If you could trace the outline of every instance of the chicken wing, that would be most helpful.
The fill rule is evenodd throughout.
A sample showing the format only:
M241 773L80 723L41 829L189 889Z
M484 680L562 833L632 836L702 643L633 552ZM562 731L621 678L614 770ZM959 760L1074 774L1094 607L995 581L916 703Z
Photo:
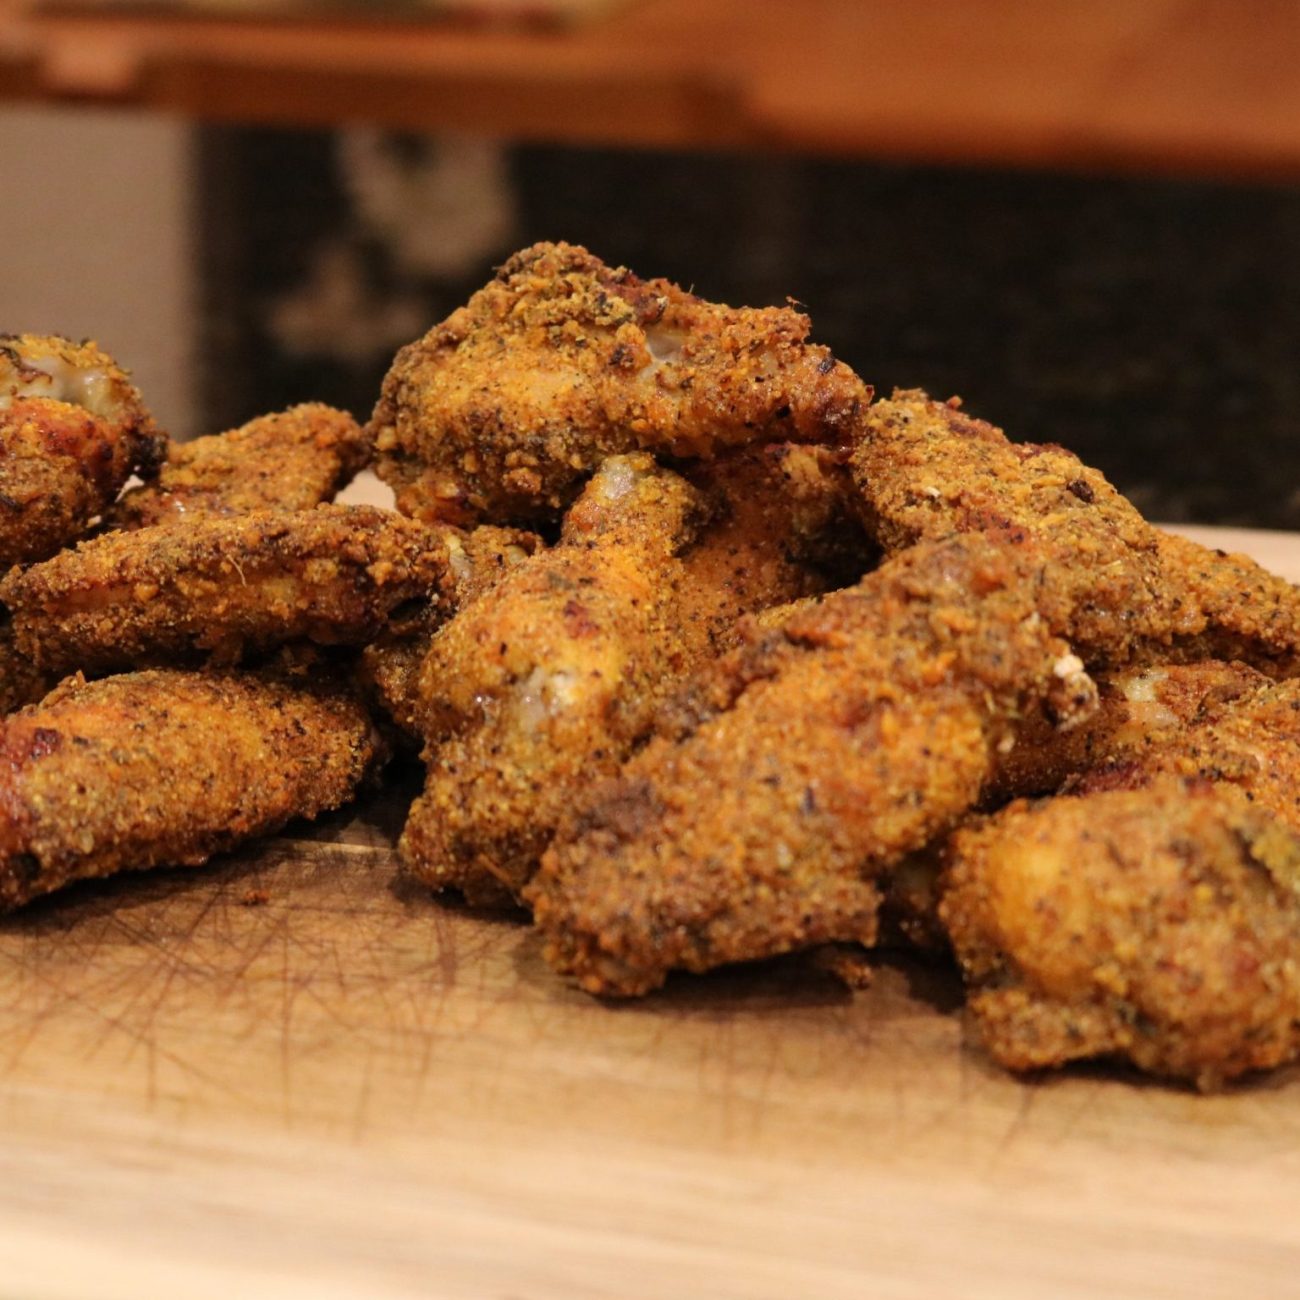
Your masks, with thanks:
M357 664L360 682L407 739L419 743L419 673L438 628L497 584L512 568L543 548L542 538L528 532L485 525L465 533L450 529L446 531L449 583L445 583L413 616L387 629L363 648Z
M964 414L958 402L934 402L918 391L904 391L871 407L851 465L862 494L868 529L888 552L956 532L996 530L1009 537L1029 536L1058 555L1056 574L1047 574L1039 595L1039 609L1089 663L1117 666L1130 661L1241 659L1274 676L1300 672L1300 590L1241 556L1226 557L1156 529L1098 473L1058 446L1010 443L998 428ZM1057 579L1068 570L1085 572L1092 589L1086 599L1077 599L1076 582Z
M55 683L54 677L37 667L28 655L20 651L15 643L11 619L6 614L0 621L0 717L23 706L41 699Z
M1137 783L1140 759L1155 752L1178 748L1188 729L1216 716L1223 707L1251 695L1271 680L1243 664L1208 661L1190 664L1129 668L1097 677L1099 695L1097 711L1072 728L1060 728L1041 705L1028 710L998 754L979 801L984 809L996 809L1016 797L1051 794L1065 785ZM889 874L883 910L886 936L931 953L947 951L948 941L938 916L939 882L943 867L942 840L905 859Z
M772 448L729 457L693 486L643 453L609 458L568 513L559 545L518 566L486 597L438 633L423 671L424 727L430 741L428 790L413 810L401 848L413 874L436 887L454 886L479 903L518 897L563 811L600 775L612 774L650 728L657 706L683 674L730 645L735 622L744 612L826 587L822 569L799 555L838 520L849 499L832 466L822 473L814 450Z
M135 529L182 517L238 514L263 509L300 510L329 501L369 461L370 441L351 415L321 404L306 404L257 418L234 430L171 445L156 482L127 491L106 519L109 527Z
M1266 682L1208 710L1187 728L1159 738L1144 747L1086 772L1069 786L1076 794L1120 788L1140 789L1162 775L1175 775L1187 780L1234 784L1252 801L1300 834L1300 678Z
M671 968L695 970L837 940L874 940L882 872L953 825L976 802L1001 742L1033 701L1050 697L1064 725L1085 715L1095 703L1095 689L1077 660L1036 614L1033 597L1047 561L1032 549L967 535L901 553L850 590L833 593L725 658L712 675L713 687L696 692L697 724L684 738L657 738L563 823L527 893L547 942L547 959L591 992L634 996L660 985Z
M142 671L88 683L75 676L39 703L0 721L0 909L7 910L77 880L163 865L196 865L246 839L276 831L295 817L309 817L344 803L382 756L382 747L365 710L347 694L326 689L303 689L245 674Z
M1244 664L1211 660L1193 663L1129 667L1097 676L1100 704L1095 714L1080 726L1064 732L1040 711L1028 715L1018 730L1014 745L1002 754L986 788L983 802L990 808L1016 797L1049 794L1059 789L1066 780L1102 766L1128 762L1155 747L1176 742L1185 729L1212 714L1223 705L1257 691L1271 679Z
M1098 676L1099 697L1096 712L1072 728L1059 728L1042 706L1029 709L998 754L979 804L990 811L1017 797L1051 794L1067 785L1077 789L1091 785L1138 784L1142 779L1140 761L1151 754L1178 749L1189 729L1217 716L1222 709L1270 684L1270 679L1243 664L1208 661L1200 663L1128 668ZM944 952L950 946L938 916L944 842L938 841L900 862L888 877L883 913L886 936L927 952Z
M0 598L12 612L16 644L42 670L96 672L201 655L219 663L233 663L249 652L303 637L329 644L363 642L380 630L390 612L405 601L424 599L447 577L448 557L445 532L378 508L325 505L303 512L262 511L228 518L202 517L100 536L24 571L12 571L0 584Z
M125 373L93 343L75 344L63 338L0 334L0 568L46 558L80 536L109 505L132 473L151 475L166 449L166 437L157 429Z
M858 378L824 348L807 343L809 320L790 308L735 309L706 302L664 280L643 281L626 269L608 267L584 249L564 244L538 244L511 257L492 282L440 325L398 353L371 421L379 454L378 474L394 487L399 509L422 519L463 524L484 520L530 525L557 517L605 456L643 448L680 457L712 456L722 449L759 441L844 443L871 393Z
M1144 1070L1210 1087L1248 1071L1278 1065L1300 1052L1300 836L1232 786L1163 775L1141 790L1111 790L1035 803L1020 802L953 836L940 911L968 980L971 1010L985 1045L999 1063L1015 1071L1097 1056L1123 1056Z

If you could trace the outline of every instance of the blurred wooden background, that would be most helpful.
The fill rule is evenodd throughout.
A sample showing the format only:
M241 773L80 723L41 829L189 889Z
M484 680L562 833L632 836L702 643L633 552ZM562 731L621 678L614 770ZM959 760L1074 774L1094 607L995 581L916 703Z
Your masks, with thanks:
M1211 171L1221 174L1296 175L1300 170L1300 7L1287 0L926 0L639 0L563 32L504 30L435 22L395 26L372 4L346 19L332 3L319 17L256 21L241 2L238 17L192 19L156 13L121 14L91 0L2 0L3 94L127 103L221 120L331 124L363 120L403 128L469 130L511 137L688 148L774 147L876 157Z

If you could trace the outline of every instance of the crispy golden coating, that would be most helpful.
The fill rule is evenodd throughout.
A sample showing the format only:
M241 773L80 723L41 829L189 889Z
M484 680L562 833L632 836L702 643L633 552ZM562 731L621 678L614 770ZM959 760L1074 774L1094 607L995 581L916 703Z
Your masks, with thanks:
M46 558L81 535L110 504L133 472L150 475L165 452L166 437L157 429L125 373L93 343L75 344L63 338L0 334L0 568Z
M1167 735L1139 751L1083 775L1072 787L1081 793L1112 788L1141 788L1160 775L1175 775L1191 780L1233 784L1254 802L1300 833L1300 678L1266 683L1209 708L1185 729Z
M1216 717L1225 708L1270 684L1270 679L1241 663L1208 662L1127 668L1098 676L1098 709L1071 729L1055 726L1046 709L1033 707L1017 725L1011 744L999 752L980 801L985 809L997 808L1016 797L1052 794L1068 784L1069 788L1136 786L1148 779L1141 765L1145 758L1180 751L1189 729ZM949 945L937 913L944 844L940 841L901 861L889 877L884 905L889 935L928 952L943 952Z
M88 683L73 677L40 703L9 716L0 726L0 909L12 908L76 880L162 865L195 865L250 837L274 832L294 817L309 817L345 802L383 753L365 709L343 692L303 689L239 673L144 671Z
M438 627L492 588L511 568L543 548L542 539L533 533L484 525L465 534L449 528L445 534L448 556L448 579L414 617L386 630L362 649L358 663L358 676L368 692L408 739L420 741L420 733L416 718L419 707L419 673Z
M822 448L783 444L745 449L690 468L686 476L713 500L715 516L681 555L687 578L676 594L676 619L683 624L703 617L711 620L710 645L717 650L734 645L735 621L744 614L759 614L856 582L879 558L855 515L853 486L841 459Z
M230 664L248 653L302 637L328 644L360 643L375 635L395 606L427 597L446 576L448 560L444 533L395 514L373 508L325 505L303 512L262 511L238 516L177 520L148 529L105 534L24 571L12 571L0 584L0 598L12 611L16 643L41 669L100 671L199 655Z
M54 678L37 667L28 655L20 651L15 643L11 621L6 615L0 622L0 715L9 713L23 706L40 700L55 683Z
M126 493L109 514L108 526L129 529L149 526L180 517L239 514L262 509L299 510L327 502L368 462L371 442L350 414L315 403L295 406L282 412L261 416L233 430L172 445L155 483L143 485Z
M732 455L699 477L697 489L641 452L608 459L570 511L558 546L519 566L482 601L438 633L422 679L430 776L425 796L415 805L402 846L409 868L434 887L454 886L479 903L519 896L562 813L601 775L611 775L650 728L656 709L684 673L732 645L736 621L748 611L826 588L825 572L798 557L804 549L826 549L821 539L842 522L847 495L839 473L809 448L773 448Z
M674 967L695 970L837 940L874 940L881 873L949 827L976 802L999 744L1032 701L1049 696L1067 723L1095 704L1094 689L1067 648L1034 613L1034 590L1045 560L1031 549L968 536L903 552L849 590L831 594L722 660L712 674L712 686L695 692L695 730L655 740L563 824L528 892L551 962L591 992L635 996L657 986Z
M1101 766L1130 761L1150 749L1175 741L1187 727L1201 721L1227 703L1252 693L1270 680L1245 664L1211 660L1193 663L1129 667L1098 675L1099 707L1089 719L1077 727L1064 732L1040 711L1030 714L1019 729L1013 746L1000 758L983 797L986 805L994 806L1015 797L1053 793L1069 778Z
M675 644L668 621L672 589L682 579L677 555L708 517L708 500L678 475L658 467L647 453L609 458L568 514L560 543L513 568L495 588L438 632L422 669L420 726L429 742L427 790L414 806L399 848L405 865L417 878L438 888L456 887L476 902L500 902L522 886L564 806L594 773L614 770L641 729Z
M850 370L807 340L809 320L790 308L736 309L708 303L663 280L643 281L626 269L608 267L584 249L566 244L538 244L511 257L491 283L429 334L398 352L370 424L376 436L379 475L394 487L399 509L422 519L462 524L483 520L526 524L557 517L605 456L642 448L681 457L711 456L727 448L760 441L844 443L871 393Z
M970 1006L984 1042L996 1061L1013 1070L1027 1070L1095 1056L1123 1056L1142 1069L1210 1088L1247 1071L1275 1066L1296 1056L1300 1042L1300 837L1232 786L1162 776L1140 791L1114 790L1032 804L1021 801L953 836L940 911L970 987Z
M1058 446L1010 443L996 427L966 415L956 402L934 402L918 391L902 391L870 408L851 466L862 493L866 525L887 552L957 532L995 530L1009 537L1031 536L1037 546L1053 548L1059 559L1039 593L1039 610L1090 664L1218 658L1243 660L1275 676L1300 671L1300 590L1241 556L1226 557L1156 529L1098 473Z

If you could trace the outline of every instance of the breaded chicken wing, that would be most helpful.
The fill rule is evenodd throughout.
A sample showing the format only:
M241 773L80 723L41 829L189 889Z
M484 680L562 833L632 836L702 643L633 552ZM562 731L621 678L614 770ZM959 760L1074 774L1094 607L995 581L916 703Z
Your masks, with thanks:
M233 663L248 653L302 637L328 644L362 643L381 629L390 612L405 601L424 599L447 577L448 555L444 533L390 512L368 507L327 505L300 512L262 511L228 518L202 517L100 536L24 571L12 571L0 584L0 598L11 611L17 645L40 669L96 671L203 655L218 663Z
M844 443L870 393L858 378L823 348L807 343L809 320L790 308L738 309L708 303L664 280L643 281L626 269L609 267L584 249L566 244L538 244L513 256L490 283L443 323L398 353L371 421L379 453L378 472L394 488L399 509L420 519L465 524L481 520L528 525L558 516L604 457L641 448L678 457L711 456L730 447L761 441Z
M131 489L108 514L107 526L128 529L150 526L180 517L239 514L262 509L301 510L329 501L370 459L370 441L350 414L313 402L259 417L234 430L171 445L156 482Z
M1230 784L1183 780L1166 774L1139 791L1114 790L1035 803L1021 801L953 836L940 912L969 983L971 1009L985 1045L999 1063L1015 1071L1097 1056L1123 1056L1143 1070L1212 1087L1248 1071L1277 1065L1300 1054L1300 837Z
M19 650L15 642L11 620L6 614L0 620L0 715L5 715L25 705L40 700L56 682L53 676L37 667L28 655Z
M418 721L428 741L426 791L414 805L399 847L406 869L435 888L457 887L475 902L502 902L522 885L564 805L593 773L616 767L642 725L655 682L669 670L662 659L674 646L667 619L671 589L681 576L674 559L708 517L708 500L678 475L658 467L647 453L636 453L608 459L569 512L559 544L518 565L489 593L439 631L421 671Z
M422 674L429 777L426 793L414 808L401 848L412 873L436 887L454 886L479 903L519 896L559 818L598 776L612 774L650 728L657 706L685 672L732 645L734 624L747 611L825 588L827 578L799 553L824 549L819 539L841 519L848 495L833 465L822 470L812 449L772 449L728 457L694 487L641 452L608 459L570 511L558 546L516 567L490 594L438 633Z
M515 566L544 547L543 540L534 533L485 525L465 533L447 528L448 579L414 615L387 629L362 649L358 662L358 674L362 684L408 740L421 741L416 716L419 710L419 672L438 628L497 584Z
M1096 691L1067 647L1035 613L1034 595L1045 560L1032 549L965 535L903 552L847 591L836 592L733 653L712 673L712 688L696 691L696 728L684 736L656 739L564 821L527 894L546 939L547 959L595 994L636 995L658 986L672 969L696 970L838 940L874 940L882 872L950 827L976 803L999 746L1028 706L1049 697L1065 723L1087 715Z
M167 438L157 429L125 373L93 343L75 344L63 338L0 334L0 568L46 558L85 533L96 517L107 509L132 473L151 475L165 451Z
M196 865L248 838L274 832L295 817L310 817L346 802L383 753L366 711L349 694L327 689L308 689L237 673L145 671L89 682L73 677L40 703L8 716L0 727L0 910L10 909L76 880L165 865Z
M1279 682L1267 682L1208 709L1189 726L1082 775L1069 787L1078 793L1120 788L1139 789L1166 774L1189 780L1233 784L1251 800L1300 833L1300 678Z
M1177 741L1186 728L1205 719L1227 703L1255 692L1271 680L1245 664L1211 660L1194 663L1127 667L1114 672L1098 674L1099 707L1092 717L1078 727L1062 732L1042 711L1028 715L1018 730L1014 744L1000 759L983 796L986 806L995 806L1015 797L1055 793L1067 779L1105 765L1129 762L1151 749Z
M979 802L986 809L996 809L1016 797L1052 794L1068 783L1077 790L1091 785L1134 785L1143 781L1141 762L1149 756L1178 751L1192 729L1271 684L1270 679L1243 664L1208 661L1200 663L1128 668L1098 676L1099 699L1096 711L1074 728L1060 729L1042 707L1030 709L1017 725L1011 744L1000 751ZM927 952L944 952L949 942L937 915L944 842L939 841L900 862L888 878L884 908L888 934Z
M995 530L1009 537L1028 537L1057 553L1057 571L1086 571L1093 588L1085 600L1048 574L1039 594L1039 610L1091 665L1167 660L1240 659L1274 676L1300 672L1300 590L1241 556L1226 557L1156 529L1098 473L1058 446L1010 443L998 428L964 414L957 402L934 402L918 391L902 391L870 408L851 466L862 493L867 527L887 552L957 532Z

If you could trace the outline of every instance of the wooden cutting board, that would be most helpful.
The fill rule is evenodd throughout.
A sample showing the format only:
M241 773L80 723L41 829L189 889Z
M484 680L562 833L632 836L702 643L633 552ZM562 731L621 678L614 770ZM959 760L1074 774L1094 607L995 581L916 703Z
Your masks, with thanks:
M538 1297L1039 1297L1278 1297L1300 1293L1300 1071L1284 1071L1223 1096L1202 1097L1097 1068L1022 1083L1004 1075L964 1040L958 985L947 971L901 960L883 965L873 989L853 996L797 959L677 983L638 1005L606 1006L570 990L546 969L527 924L441 904L396 880L392 847L411 781L368 807L198 871L169 871L77 889L0 924L0 1296L34 1298L446 1296L522 1300ZM1248 550L1300 578L1300 538L1202 532L1212 543Z

